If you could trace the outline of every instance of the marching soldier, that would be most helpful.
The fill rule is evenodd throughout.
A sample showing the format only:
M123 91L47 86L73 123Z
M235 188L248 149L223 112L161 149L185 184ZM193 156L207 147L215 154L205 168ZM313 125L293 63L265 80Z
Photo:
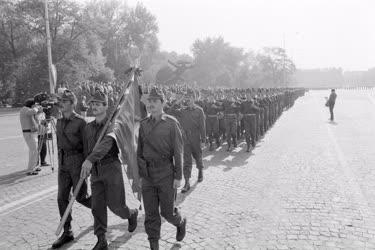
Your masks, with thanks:
M238 123L237 119L239 111L239 107L235 102L233 97L230 98L232 99L224 101L224 116L226 131L226 135L228 146L227 152L231 150L231 143L233 139L233 146L237 148L237 123Z
M186 233L186 219L181 216L178 210L174 205L177 189L181 186L182 172L182 157L183 145L182 136L179 123L175 118L163 112L164 96L162 92L154 88L151 92L148 98L148 109L152 115L141 121L139 132L137 154L138 158L139 172L142 179L142 189L145 211L145 228L150 244L151 250L159 250L159 245L161 221L160 214L170 223L177 227L176 241L182 241Z
M188 192L190 189L190 182L192 167L192 157L195 159L198 170L198 182L203 182L203 169L202 148L201 143L205 143L206 138L205 117L203 109L195 104L195 95L193 91L189 91L184 99L187 105L179 109L174 109L173 113L181 122L183 130L184 145L183 154L184 152L183 165L183 171L185 182L185 184L181 192L184 193Z
M214 100L212 96L210 96L208 101L207 101L205 106L206 122L206 126L207 134L210 146L208 150L213 151L213 144L214 138L216 141L216 146L218 147L220 146L219 129L219 123L218 114L221 110L219 106Z
M56 129L59 164L58 175L58 198L57 198L60 216L62 217L69 203L69 198L72 187L74 190L80 178L81 166L84 160L83 149L83 136L86 123L83 117L74 112L74 109L77 103L77 99L73 92L66 90L61 94L60 106L63 117L57 120ZM52 248L58 248L75 239L71 230L71 223L72 217L69 215L64 225L64 231L60 238L53 243ZM87 183L84 182L76 198L78 202L88 208L91 208L91 197L88 196L87 191Z
M250 146L255 147L256 141L256 116L260 111L259 107L255 106L253 100L252 100L250 95L248 95L247 100L241 104L241 113L243 114L243 118L245 131L245 138L247 145L247 152L250 152Z
M81 178L85 178L91 174L92 206L92 212L94 219L94 234L97 236L98 240L93 250L104 250L108 249L108 245L105 234L107 230L107 205L112 212L123 219L128 219L128 231L133 232L137 226L138 209L129 209L126 204L124 184L122 172L121 163L118 156L119 152L115 139L110 136L111 128L106 132L108 133L100 142L97 148L94 147L108 119L107 115L108 105L108 96L97 88L89 103L96 119L86 125L84 145L87 157L82 166Z

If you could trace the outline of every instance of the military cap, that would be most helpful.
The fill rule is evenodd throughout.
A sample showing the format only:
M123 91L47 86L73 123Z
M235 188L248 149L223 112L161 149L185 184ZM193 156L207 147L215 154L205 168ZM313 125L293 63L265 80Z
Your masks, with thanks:
M96 88L94 93L92 94L90 99L89 102L89 103L94 102L98 102L106 104L104 105L108 104L108 97L101 89L97 88Z
M74 93L70 90L66 89L67 90L63 90L65 91L59 95L61 96L59 96L62 101L65 100L71 101L71 102L75 104L77 103L77 99Z
M189 89L188 89L186 93L186 97L191 97L195 98L196 96L196 94L193 90Z
M164 96L163 92L158 89L154 87L155 88L152 88L148 97L148 100L153 99L161 99L159 100L164 101Z

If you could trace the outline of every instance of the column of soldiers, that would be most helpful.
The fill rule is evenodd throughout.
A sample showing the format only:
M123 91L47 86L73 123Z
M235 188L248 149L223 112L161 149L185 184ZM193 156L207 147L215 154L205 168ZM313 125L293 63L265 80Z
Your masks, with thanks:
M199 137L190 133L192 131L200 135L201 140L209 143L209 150L212 151L216 148L220 147L223 141L227 141L227 151L232 151L238 144L238 139L245 139L248 153L264 135L269 128L274 124L283 111L293 106L296 99L305 93L305 89L234 89L202 90L198 92L190 89L184 90L173 88L166 88L166 92L177 92L177 98L167 101L166 112L177 117L182 125L183 129L187 134L188 140ZM191 104L187 104L182 101L189 97L194 96L195 104L194 112L186 112L193 109ZM201 163L194 154L194 150L199 157L201 149L193 149L193 156L197 162L198 169L201 169ZM201 130L203 125L202 119L205 119L207 139ZM202 117L200 107L203 111L205 118ZM203 178L201 171L198 177ZM184 179L191 177L188 174ZM179 112L179 110L185 110L185 112ZM198 147L197 142L194 147ZM192 159L188 159L189 164ZM178 98L182 96L185 98Z
M238 146L238 139L245 138L248 153L274 123L284 110L290 108L298 97L304 95L305 89L244 89L206 90L198 91L184 87L174 86L175 87L153 88L148 97L147 111L151 114L141 121L137 154L140 175L142 179L142 191L145 210L145 227L151 249L159 249L161 216L176 227L176 240L181 241L185 238L187 221L174 206L177 188L180 188L182 177L186 180L181 193L189 192L193 157L198 171L198 182L203 182L202 144L208 142L210 151L219 146L226 139L229 151ZM92 195L88 196L86 180L77 196L77 201L91 210L94 217L94 234L99 238L93 249L109 249L106 238L107 224L107 207L118 216L128 221L128 231L133 232L137 226L138 210L129 208L126 204L124 185L118 147L113 137L107 135L94 147L108 118L109 102L107 94L99 89L92 93L89 101L95 120L87 124L85 120L74 111L78 100L72 91L65 90L60 97L62 118L58 119L56 129L59 161L58 182L58 206L61 217L69 203L70 191L75 189L80 178L85 178L91 174L91 185ZM70 214L64 226L64 233L53 243L52 248L58 248L74 239L71 227L72 216ZM109 132L113 129L110 125Z

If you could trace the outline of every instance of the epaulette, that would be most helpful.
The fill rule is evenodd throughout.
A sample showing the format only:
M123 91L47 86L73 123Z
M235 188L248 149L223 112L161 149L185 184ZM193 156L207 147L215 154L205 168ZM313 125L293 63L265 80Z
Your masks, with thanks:
M140 124L141 123L149 119L150 117L151 116L148 116L144 117L144 118L140 120Z
M84 117L76 113L74 118L76 118L81 119L86 121Z
M175 117L164 113L163 116L163 117L171 120L177 123L178 123L178 121Z

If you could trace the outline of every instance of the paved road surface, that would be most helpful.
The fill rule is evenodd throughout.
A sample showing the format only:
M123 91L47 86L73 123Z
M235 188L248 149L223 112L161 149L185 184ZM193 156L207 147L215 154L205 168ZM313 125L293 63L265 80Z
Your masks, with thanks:
M188 220L187 236L182 243L176 243L174 227L163 222L161 249L375 249L375 91L337 90L336 123L330 123L328 110L324 106L324 97L330 93L326 91L313 91L298 100L293 108L285 112L251 154L244 152L244 148L239 148L228 154L223 147L214 153L206 152L204 159L205 167L205 182L193 185L191 192L186 195L178 194L178 203ZM43 169L42 176L30 177L10 173L22 170L26 163L26 148L19 134L18 116L0 117L0 158L1 162L0 169L0 249L48 249L55 238L54 233L58 220L56 197L56 173L51 173L49 168ZM141 213L138 229L130 235L127 231L127 222L110 214L108 238L112 249L146 249L148 244L143 225L144 217ZM73 228L78 239L64 249L90 249L97 242L92 231L92 212L76 204L73 210ZM136 204L128 191L129 204Z

